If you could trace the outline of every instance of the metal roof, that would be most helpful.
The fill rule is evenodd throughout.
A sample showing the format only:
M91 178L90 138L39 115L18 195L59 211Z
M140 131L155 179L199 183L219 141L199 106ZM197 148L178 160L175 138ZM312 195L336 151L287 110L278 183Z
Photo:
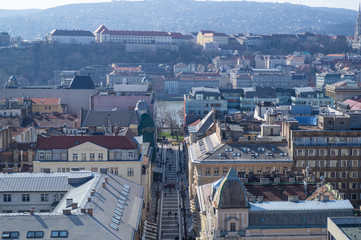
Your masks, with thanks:
M321 201L301 201L295 202L277 201L258 203L259 202L254 203L250 203L250 207L251 207L250 211L291 211L289 210L298 211L306 211L329 210L352 210L353 207L349 200L338 200L334 201L329 201L325 202Z
M45 174L41 173L37 174L19 173L15 173L13 174L0 174L0 192L36 192L59 191L68 191L69 187L68 182L68 176L56 176L49 174Z

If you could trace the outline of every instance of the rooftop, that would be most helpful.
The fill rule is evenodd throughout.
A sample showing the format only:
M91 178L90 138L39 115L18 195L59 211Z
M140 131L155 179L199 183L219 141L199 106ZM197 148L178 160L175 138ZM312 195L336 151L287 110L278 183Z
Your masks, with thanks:
M327 202L319 201L300 201L296 202L286 201L277 201L258 203L260 202L250 203L250 211L306 211L329 210L352 210L354 209L352 205L349 200L335 200L331 201L325 201Z
M2 231L14 231L19 232L19 239L26 239L27 231L42 231L44 239L49 239L53 231L65 231L68 239L134 239L136 231L138 231L143 202L143 187L119 176L110 174L90 173L94 174L93 178L83 184L68 191L53 212L49 213L36 213L32 214L26 213L22 213L0 214L1 228ZM67 203L68 198L72 198L74 203L77 203L77 208L73 209ZM62 209L68 209L70 214L62 214ZM90 194L93 190L95 191L94 197ZM81 211L81 208L88 212L88 214ZM88 197L91 197L91 201L88 201ZM92 209L92 213L87 210ZM102 186L104 181L105 187Z

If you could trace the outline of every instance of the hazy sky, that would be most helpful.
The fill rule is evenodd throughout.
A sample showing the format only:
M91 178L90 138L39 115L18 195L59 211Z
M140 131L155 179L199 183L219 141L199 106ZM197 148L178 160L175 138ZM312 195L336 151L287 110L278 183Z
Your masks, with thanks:
M37 8L44 9L62 5L73 3L79 3L102 2L111 2L111 0L0 0L0 9L22 9ZM253 0L251 1L268 2L286 2L311 6L316 7L321 7L319 6L325 7L344 8L356 10L358 9L359 0L277 0L279 1L271 0Z

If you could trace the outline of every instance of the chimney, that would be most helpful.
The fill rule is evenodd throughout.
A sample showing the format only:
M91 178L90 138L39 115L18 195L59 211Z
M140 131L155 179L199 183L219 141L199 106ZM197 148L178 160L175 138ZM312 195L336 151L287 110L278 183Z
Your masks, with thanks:
M105 188L106 186L106 182L102 182L102 187Z
M67 198L66 201L66 207L72 206L73 200L72 198Z
M94 188L91 192L91 196L94 196L95 194L95 190Z
M34 214L35 210L35 208L33 207L31 207L29 212L31 213L29 214Z
M85 208L81 208L81 213L86 213L86 209Z
M105 177L105 182L108 183L108 177Z
M89 197L88 198L88 202L91 202L91 199L93 198Z
M76 209L78 206L78 204L76 203L72 203L72 209Z
M92 216L93 214L93 210L94 209L90 208L88 210L87 208L87 213Z
M71 214L71 210L69 209L63 209L63 214L66 215L70 215Z
M258 203L263 203L264 197L262 196L258 196Z

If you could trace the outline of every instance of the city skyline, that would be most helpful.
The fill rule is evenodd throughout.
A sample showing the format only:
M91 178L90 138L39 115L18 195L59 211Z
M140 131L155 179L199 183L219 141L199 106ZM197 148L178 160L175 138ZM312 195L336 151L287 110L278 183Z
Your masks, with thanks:
M110 2L113 0L57 0L51 1L39 0L35 0L30 2L25 0L15 0L10 2L6 1L0 3L0 9L18 10L21 9L46 9L68 4L85 3ZM337 0L327 0L329 1L323 0L319 1L305 0L280 0L276 1L272 0L251 0L254 2L271 2L286 3L299 4L314 7L321 7L342 8L354 10L358 10L358 6L357 1L353 0L346 0L341 2ZM208 0L211 1L219 1L217 0ZM233 0L227 0L230 1L235 1Z

